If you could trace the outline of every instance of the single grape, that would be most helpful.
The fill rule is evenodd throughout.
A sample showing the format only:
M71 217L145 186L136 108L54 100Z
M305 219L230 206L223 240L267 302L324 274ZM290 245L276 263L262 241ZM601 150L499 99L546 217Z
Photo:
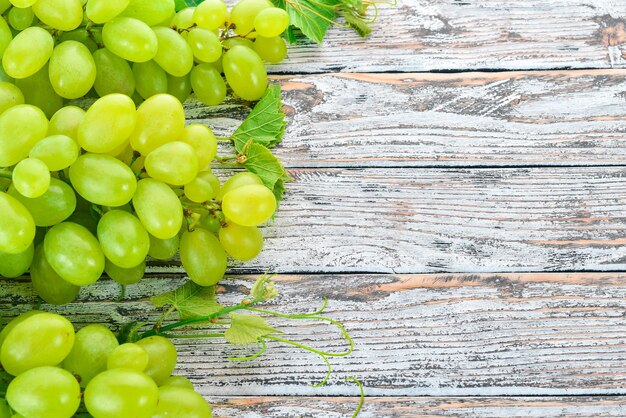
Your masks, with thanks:
M138 265L144 260L148 253L150 245L149 235L139 220L133 215L122 210L111 210L103 215L98 224L97 235L101 247L107 259L118 266L124 268L128 269Z
M259 185L263 185L262 179L257 175L253 173L245 171L236 174L231 177L224 183L219 192L217 196L217 200L223 200L224 195L229 192L243 186L255 184Z
M37 0L32 7L35 14L42 22L51 27L63 31L70 31L76 29L83 22L83 9L80 0Z
M44 227L52 226L61 222L68 218L74 211L76 207L76 196L73 189L66 183L56 178L50 178L50 185L44 194L36 198L28 198L19 193L13 185L8 189L8 193L22 204L28 211L37 226Z
M223 67L227 82L236 94L243 99L252 101L260 99L264 93L267 87L267 76L264 64L259 56L252 49L242 46L234 46L225 53L223 59Z
M50 120L48 131L48 135L65 135L77 141L78 135L78 128L84 117L85 111L78 107L74 106L67 106L60 109L54 114Z
M35 106L42 110L46 117L50 117L63 107L63 99L55 91L50 81L49 74L49 67L47 63L35 74L25 78L16 80L14 84L24 93L25 103Z
M173 16L175 12L175 0L131 0L127 8L122 12L122 16L125 16L141 20L150 26L155 26Z
M29 157L38 159L44 162L50 171L57 171L65 169L75 162L79 154L79 147L73 139L65 135L53 135L45 138L36 143L29 153Z
M9 254L0 251L0 276L8 278L16 278L22 275L28 271L32 262L34 254L34 246L32 243L25 251L15 254Z
M143 155L146 155L163 144L174 141L183 135L185 124L185 114L181 103L173 96L166 94L160 94L151 97L141 104L137 110L137 122L134 130L130 137L130 143L133 148Z
M180 244L180 256L182 264L190 278L196 283L202 286L212 286L222 279L227 267L227 256L218 239L211 233L201 228L198 228L191 232L187 231L183 233Z
M140 345L132 343L125 343L115 348L109 355L107 361L107 369L114 369L118 368L127 369L131 369L143 372L149 364L149 356L147 351Z
M268 38L280 36L289 26L289 17L286 11L283 9L275 7L271 7L261 10L256 16L254 22L254 28L258 35Z
M222 42L223 46L227 48L231 48L235 46L243 46L247 47L251 49L253 48L253 42L251 39L243 38L237 38L233 37L225 40Z
M189 97L191 93L192 89L190 78L190 73L182 77L175 77L167 74L167 81L168 89L167 93L175 97L182 103L186 101Z
M193 20L197 25L198 27L211 30L215 30L224 25L227 18L227 14L228 12L227 7L223 0L206 0L197 6L193 16Z
M25 8L20 8L14 7L9 10L7 17L9 25L14 29L18 31L21 31L31 26L35 17L34 13L31 7Z
M6 82L0 82L0 114L6 110L12 107L20 104L24 104L24 97L20 89L13 84Z
M158 51L154 59L166 72L174 76L179 77L184 76L190 72L194 63L194 54L191 47L181 35L177 31L170 28L161 26L153 28L158 40Z
M9 0L12 5L18 8L25 8L30 7L38 0Z
M140 20L128 17L117 17L105 23L102 32L103 42L106 48L115 54L129 61L136 62L145 62L153 59L157 52L158 46L157 38L153 30L145 23Z
M187 198L193 202L201 203L210 200L216 196L218 190L215 191L212 180L216 176L209 171L200 171L195 179L184 186L184 193Z
M194 15L196 8L194 7L188 7L183 9L176 13L169 26L170 26L176 29L190 29L194 24ZM186 31L181 32L181 36L185 37L187 33Z
M287 48L284 40L280 37L276 37L266 38L258 35L253 46L254 50L264 61L275 64L282 62L285 58L287 54Z
M222 203L222 209L226 218L242 226L257 226L269 220L275 212L277 205L276 199L271 190L264 186L260 185L246 185L231 191L225 194Z
M212 412L211 407L203 397L192 389L168 385L159 388L159 403L157 409L152 418L184 417L187 418L212 418Z
M151 336L137 341L136 344L145 350L148 355L148 363L144 372L154 380L159 385L169 377L175 368L177 360L177 355L176 348L170 340L161 336Z
M11 29L7 23L4 17L0 17L0 56L4 54L4 52L13 38L13 35Z
M44 194L49 188L51 179L50 172L46 164L42 161L35 158L26 158L18 163L13 170L12 177L13 185L18 192L22 195L29 198L37 198Z
M198 172L198 159L196 155L194 147L182 141L175 141L163 145L157 148L148 154L145 161L145 169L149 176L157 180L173 185L183 185L193 180Z
M98 50L98 46L96 42L92 39L90 33L83 29L78 29L67 32L62 32L58 37L57 42L60 43L67 41L75 41L80 43L84 45L92 54Z
M135 87L137 92L145 99L158 94L167 93L168 86L167 81L168 81L166 73L155 61L151 60L143 63L134 63L132 67L133 76L136 84Z
M221 76L216 68L210 64L204 63L194 67L194 68L191 72L191 84L198 99L207 105L212 106L222 103L226 95L226 86Z
M12 5L10 0L0 0L0 14L4 13L5 11L9 9Z
M73 186L77 193L90 202L100 205L114 207L123 205L129 202L135 193L137 182L135 175L129 167L119 160L109 155L87 153L80 156L74 164L69 168L69 176Z
M238 225L230 221L227 225L222 227L219 231L219 239L225 251L233 258L237 260L244 261L250 260L256 257L261 251L263 247L263 237L259 229L255 226L244 226Z
M108 0L89 0L86 4L85 14L93 23L102 24L108 22L121 13L126 9L130 2L130 0L118 0L114 1Z
M28 210L18 200L6 193L0 191L0 213L3 213L0 217L0 251L11 254L17 254L26 251L33 241L35 234L35 224L32 216Z
M96 77L96 66L91 53L86 46L79 42L70 40L63 42L56 46L50 59L49 68L49 73L50 81L56 93L60 96L67 99L74 99L79 98L87 94L94 84Z
M139 181L137 185L137 189L132 199L135 210L137 215L148 232L157 238L165 240L174 237L180 229L182 224L183 214L182 207L176 193L166 184L150 178L146 178Z
M206 126L202 124L191 124L186 126L182 136L181 135L180 140L192 146L195 150L198 160L198 165L200 169L208 169L209 165L215 157L217 150L217 139L211 130Z
M172 386L184 388L194 390L193 383L187 378L183 376L178 376L174 375L169 377L162 382L161 387L168 386Z
M272 3L267 0L241 0L233 7L230 13L230 20L235 26L234 31L241 35L246 35L253 30L256 16L263 10L272 7Z
M172 237L168 239L163 240L150 235L150 248L148 253L150 257L159 260L169 260L173 258L176 254L179 248L179 238L178 233Z
M84 327L76 333L75 340L72 350L64 360L62 364L63 368L71 373L80 377L80 386L84 388L96 376L107 369L107 361L108 357L119 345L116 336L107 328L99 324L92 324Z
M54 41L49 32L42 28L38 27L29 27L14 37L7 47L2 58L2 62L4 69L9 76L16 79L26 78L36 73L46 64L52 54L54 46Z
M123 268L118 266L114 264L109 260L105 260L105 271L108 276L113 280L120 284L124 285L128 285L137 283L144 277L146 266L145 259L139 264L130 268Z
M207 213L207 214L201 217L199 224L200 227L214 233L218 233L221 227L223 214L221 217L216 212L215 214L211 213Z
M30 275L33 288L36 294L40 297L47 303L57 305L61 305L69 303L73 301L79 293L80 287L72 284L66 281L57 274L47 261L44 254L43 245L41 244L36 247L30 269Z
M123 145L135 128L137 120L137 116L134 103L128 96L121 94L110 94L99 99L88 109L78 129L78 142L82 148L89 152L100 153L107 153ZM115 120L115 124L110 122Z
M133 72L128 62L105 48L96 51L93 56L97 71L94 87L99 96L102 97L114 93L120 93L131 97L134 92L136 83Z
M217 35L209 29L199 28L194 28L188 32L187 41L193 52L193 56L199 61L209 63L217 61L222 56L222 45Z
M88 285L98 280L104 271L104 256L97 240L85 227L71 222L63 222L52 227L47 233L44 240L44 254L48 262L57 273L65 280L78 286Z

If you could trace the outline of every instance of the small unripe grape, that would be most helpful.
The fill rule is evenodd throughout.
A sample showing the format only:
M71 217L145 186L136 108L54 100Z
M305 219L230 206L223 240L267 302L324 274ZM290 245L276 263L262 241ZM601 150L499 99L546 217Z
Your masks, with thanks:
M44 194L48 189L50 185L50 172L47 165L41 160L34 158L26 158L18 163L14 168L12 177L13 185L18 192L24 196L30 198L35 198Z
M17 31L21 31L31 26L34 19L34 13L31 7L25 8L20 8L14 7L9 10L8 16L8 22L11 27Z
M168 87L168 81L166 73L155 61L151 60L151 61L140 63L134 63L132 67L132 73L136 84L135 85L136 90L145 100L154 95L167 93Z

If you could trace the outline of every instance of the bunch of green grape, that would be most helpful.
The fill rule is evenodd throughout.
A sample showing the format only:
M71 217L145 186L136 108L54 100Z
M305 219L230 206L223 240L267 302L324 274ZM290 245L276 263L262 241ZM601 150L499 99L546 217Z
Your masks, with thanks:
M0 0L0 54L2 61L0 80L12 82L24 93L26 103L38 106L49 117L63 106L66 100L91 95L102 97L114 93L121 93L133 98L137 104L157 94L169 93L184 102L193 90L197 98L207 105L217 105L225 99L228 84L236 96L252 101L260 99L267 86L267 76L264 62L277 63L285 58L287 50L281 35L290 24L287 11L272 6L270 0L242 0L229 11L222 0L206 0L197 7L184 9L175 14L175 0Z
M0 418L22 417L29 418L72 418L77 412L87 413L94 418L160 418L171 417L208 418L212 416L211 407L194 389L192 382L182 376L172 376L177 360L176 347L166 338L159 336L148 337L132 343L119 343L116 337L108 328L96 324L88 325L76 332L70 321L60 315L38 311L30 311L15 318L0 332L0 361L4 369L11 377L4 399L0 398Z
M216 155L217 141L210 128L199 124L185 125L185 114L181 103L176 97L166 94L153 95L137 108L130 97L120 94L110 94L96 100L86 112L77 107L70 106L59 109L49 121L38 107L21 103L19 91L9 83L0 83L0 172L0 214L0 275L11 278L29 271L34 289L44 301L54 304L68 303L76 297L80 287L94 283L104 273L123 285L135 283L143 277L148 256L160 260L172 259L179 251L182 264L191 280L202 286L214 285L224 276L228 255L237 260L250 260L258 255L263 245L263 237L258 227L272 217L277 207L276 197L259 176L249 172L236 173L223 184L211 171L210 165Z

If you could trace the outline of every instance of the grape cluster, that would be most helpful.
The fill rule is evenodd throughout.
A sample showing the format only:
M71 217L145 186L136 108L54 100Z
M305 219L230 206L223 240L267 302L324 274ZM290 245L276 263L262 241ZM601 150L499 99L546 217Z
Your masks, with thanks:
M41 110L32 105L21 104L16 90L15 101L0 116L0 167L8 168L0 184L0 276L17 277L30 270L33 287L40 297L48 303L63 304L75 299L80 287L95 282L104 272L123 285L135 283L144 276L147 255L159 260L170 260L179 251L182 264L191 279L201 286L214 285L222 278L227 266L227 255L238 260L249 260L257 256L263 245L263 238L258 227L272 217L277 207L276 197L255 173L245 172L236 173L223 184L211 171L210 165L216 155L217 141L210 128L199 124L185 125L185 114L181 103L174 96L163 94L152 96L136 108L131 98L121 94L110 94L96 100L87 111L71 106L60 108L49 121ZM0 96L7 96L13 87L0 85Z
M15 318L0 332L0 361L4 369L11 377L4 399L0 399L0 418L8 418L17 416L29 418L72 418L77 412L86 411L92 418L162 418L169 417L210 418L212 414L210 405L195 391L192 383L184 377L172 375L178 358L175 347L167 338L159 336L148 337L132 343L119 343L116 337L108 328L96 324L88 325L76 332L72 324L63 316L39 311L30 311Z
M228 85L237 96L250 101L259 100L267 87L267 76L264 62L277 63L285 58L287 51L281 35L289 25L288 12L272 6L270 0L242 0L229 11L222 0L207 0L194 8L186 8L175 14L175 0L0 0L0 55L2 59L0 81L12 81L24 94L26 103L39 106L49 118L62 107L65 99L75 99L92 93L101 97L117 92L133 98L137 104L157 94L169 93L184 102L193 90L197 98L208 105L217 105L224 100Z

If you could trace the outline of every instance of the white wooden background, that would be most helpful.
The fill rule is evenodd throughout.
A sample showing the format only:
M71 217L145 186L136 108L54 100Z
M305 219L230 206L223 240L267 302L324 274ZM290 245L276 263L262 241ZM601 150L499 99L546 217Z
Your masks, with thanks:
M349 31L332 28L324 44L292 47L287 62L272 69L273 80L283 86L289 124L284 143L276 150L296 180L289 188L275 223L264 229L268 245L258 260L234 266L220 288L220 299L232 302L260 271L279 271L277 309L290 312L312 310L324 295L329 296L329 315L344 322L357 343L354 355L332 361L335 371L326 388L311 388L326 370L317 358L270 343L268 353L250 364L227 362L226 356L241 353L224 344L179 342L180 373L189 376L213 403L216 417L349 417L357 404L358 389L343 379L352 375L363 381L367 397L362 417L466 416L471 417L626 416L626 0L399 0L396 8L382 6L373 35L364 41ZM183 277L177 265L153 265L149 279L129 288L126 301L113 302L118 288L107 279L82 291L78 302L54 310L69 314L77 324L96 321L118 324L128 320L156 316L147 298L156 292L177 287ZM191 121L203 120L221 134L228 134L250 109L231 99L220 108L206 108L195 102L188 103ZM26 281L5 281L0 285L1 308L9 317L28 308L35 301ZM291 338L341 349L336 331L308 323L294 325L278 320Z

